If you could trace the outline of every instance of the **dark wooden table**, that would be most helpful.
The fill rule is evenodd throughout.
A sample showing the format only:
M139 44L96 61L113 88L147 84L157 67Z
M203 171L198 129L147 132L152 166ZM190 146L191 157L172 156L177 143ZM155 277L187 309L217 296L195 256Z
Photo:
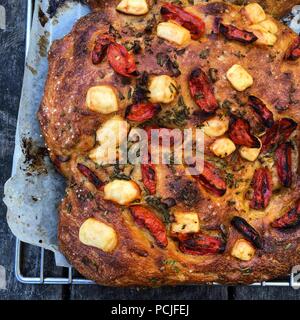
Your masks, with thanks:
M7 290L0 290L0 299L62 299L66 300L73 299L141 299L202 299L206 300L221 299L300 299L300 292L290 288L234 287L189 286L183 287L169 287L153 289L125 289L105 288L98 286L66 286L24 285L17 282L13 271L14 267L15 238L11 233L6 223L6 207L0 200L0 265L6 269ZM4 6L6 13L6 30L0 30L0 197L3 198L3 185L10 176L14 145L15 132L24 67L25 41L26 15L26 0L2 0L0 5ZM36 256L33 247L27 254L27 268L34 274L38 274L39 265L36 261Z

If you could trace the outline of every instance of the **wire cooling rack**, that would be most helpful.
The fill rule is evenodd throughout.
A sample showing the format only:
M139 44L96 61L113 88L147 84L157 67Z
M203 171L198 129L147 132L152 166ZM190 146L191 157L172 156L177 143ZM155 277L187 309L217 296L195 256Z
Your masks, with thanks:
M54 255L52 252L39 247L29 245L22 242L18 239L16 239L15 266L15 275L18 281L25 284L32 284L63 285L68 285L72 284L77 285L89 285L96 284L92 281L85 279L71 267L67 268L63 268L55 266ZM300 283L297 283L296 278L294 273L291 273L290 276L285 279L281 279L270 282L270 281L252 284L251 286L276 287L274 286L283 287L287 287L300 288ZM26 55L28 51L30 40L30 36L34 4L34 0L28 0L27 11L26 51ZM33 266L28 266L28 257L26 257L26 252L29 248L31 253L30 261L37 261L39 268L38 274L32 274L31 270ZM220 284L214 283L212 285L218 285Z

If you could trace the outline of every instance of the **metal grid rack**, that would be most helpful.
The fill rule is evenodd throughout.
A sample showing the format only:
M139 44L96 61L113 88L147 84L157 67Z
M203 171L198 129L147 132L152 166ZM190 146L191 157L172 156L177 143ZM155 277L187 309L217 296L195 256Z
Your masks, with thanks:
M39 275L31 275L29 276L24 274L22 268L26 260L23 256L23 251L26 245L18 239L16 239L15 266L15 274L18 281L25 284L36 284L59 285L68 285L72 284L77 285L88 285L95 284L93 281L82 278L79 274L76 273L72 267L67 268L63 268L62 276L45 276L45 257L50 254L53 255L53 253L42 248L37 248L38 252L36 258L39 262ZM282 287L288 287L299 288L300 284L295 283L294 273L291 273L290 277L285 279L271 282L267 282L255 283L250 286L254 286L273 287L275 286ZM29 47L30 39L30 35L33 12L33 4L34 0L28 0L27 13L27 23L26 46L26 55ZM54 264L52 269L57 267ZM213 285L218 285L217 283L213 283Z

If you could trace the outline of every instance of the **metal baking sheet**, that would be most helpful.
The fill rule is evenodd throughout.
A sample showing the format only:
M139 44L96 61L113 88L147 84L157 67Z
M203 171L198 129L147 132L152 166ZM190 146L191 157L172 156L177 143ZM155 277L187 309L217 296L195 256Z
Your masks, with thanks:
M88 8L80 3L70 2L63 6L53 18L43 19L44 27L39 19L42 11L45 15L49 6L48 1L35 1L33 22L28 24L28 33L31 37L27 37L27 53L25 73L16 135L16 144L14 157L12 178L5 184L5 202L8 208L7 220L10 227L15 236L23 242L38 246L53 251L56 255L58 265L70 267L59 252L57 244L57 205L64 194L64 180L54 169L48 158L43 156L43 144L36 115L42 95L48 67L47 52L54 40L62 37L69 32L76 21L89 12ZM296 6L293 10L294 17L290 16L289 22L296 32L300 32L299 18L300 14L300 6ZM28 0L28 19L31 19L32 1Z

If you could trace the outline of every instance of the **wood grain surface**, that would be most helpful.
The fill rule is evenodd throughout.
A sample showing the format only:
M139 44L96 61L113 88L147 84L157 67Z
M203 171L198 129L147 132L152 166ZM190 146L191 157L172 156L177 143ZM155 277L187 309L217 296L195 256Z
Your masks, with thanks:
M152 289L141 289L129 288L119 289L96 286L57 286L25 285L17 282L14 273L15 238L10 232L6 223L6 207L0 200L0 262L1 270L5 269L6 290L0 289L0 300L7 299L49 299L60 299L64 300L75 299L96 299L100 300L115 299L125 300L144 299L175 300L179 299L192 300L219 300L236 299L240 300L251 299L292 299L296 300L300 299L300 290L295 290L288 288L237 287L205 286L168 287ZM6 10L6 30L0 29L0 197L3 198L3 184L10 177L16 125L24 68L25 42L26 16L26 1L10 0L2 0L1 4ZM39 269L39 262L36 258L38 254L38 249L30 247L23 253L27 261L23 271L27 274L38 275ZM64 270L55 268L52 256L46 256L46 271L52 274L61 275Z

